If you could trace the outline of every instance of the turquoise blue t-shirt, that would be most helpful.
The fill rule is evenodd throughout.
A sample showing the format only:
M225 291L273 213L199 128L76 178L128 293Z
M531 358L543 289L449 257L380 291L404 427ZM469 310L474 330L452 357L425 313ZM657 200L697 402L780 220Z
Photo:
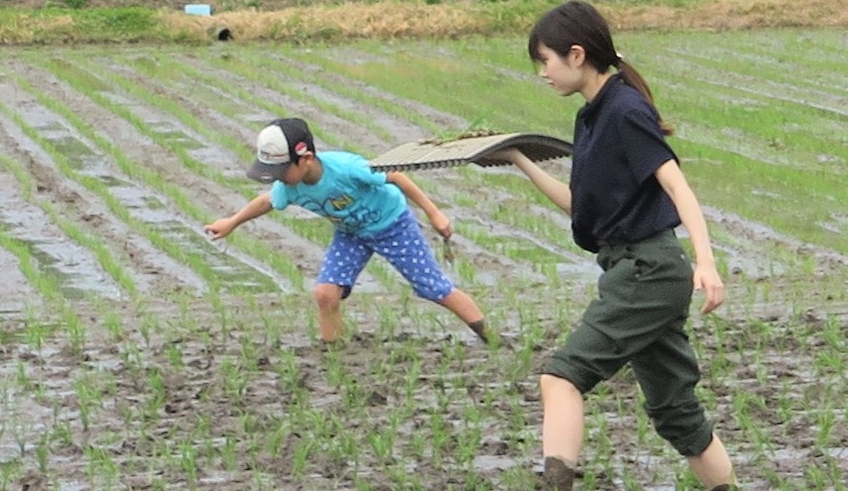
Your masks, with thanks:
M324 171L319 181L311 186L301 182L291 187L280 181L275 181L270 192L272 207L277 210L282 210L290 204L294 204L330 219L338 230L364 237L372 236L388 228L408 207L405 195L398 187L387 182L385 173L372 171L366 159L356 154L342 151L329 151L316 153Z

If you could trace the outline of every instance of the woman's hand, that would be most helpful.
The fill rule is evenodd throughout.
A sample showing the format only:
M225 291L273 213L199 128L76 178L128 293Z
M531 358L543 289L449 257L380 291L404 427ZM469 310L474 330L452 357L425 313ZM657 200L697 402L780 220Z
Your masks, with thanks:
M521 162L520 158L524 156L517 148L513 147L502 149L497 151L486 154L485 157L495 160L500 160L504 161L509 162L514 165L519 165Z
M706 298L701 309L701 314L706 314L712 311L722 304L724 299L724 286L722 281L714 264L708 265L703 265L696 263L693 276L694 288L696 291L703 290Z

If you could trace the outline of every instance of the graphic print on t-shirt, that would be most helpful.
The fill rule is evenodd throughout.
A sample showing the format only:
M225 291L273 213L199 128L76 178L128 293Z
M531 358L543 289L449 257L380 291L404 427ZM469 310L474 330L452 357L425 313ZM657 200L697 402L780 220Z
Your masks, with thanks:
M335 226L346 232L354 233L365 228L367 225L379 222L382 216L381 210L377 210L362 206L356 207L350 206L356 203L354 199L346 195L340 197L332 198L328 198L322 203L312 199L308 199L298 200L298 205L319 215L327 217Z

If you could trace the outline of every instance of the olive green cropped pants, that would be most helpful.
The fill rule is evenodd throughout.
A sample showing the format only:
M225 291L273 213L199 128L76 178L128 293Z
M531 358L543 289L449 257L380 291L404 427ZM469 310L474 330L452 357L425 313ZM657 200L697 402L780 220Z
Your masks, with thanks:
M598 282L598 297L589 305L576 329L569 334L565 345L554 353L543 368L543 372L568 380L583 393L590 391L596 384L611 377L628 362L646 398L645 408L658 433L684 456L700 455L711 442L713 426L706 420L703 408L695 396L694 388L701 377L694 351L684 330L693 291L691 264L673 232L669 230L646 240L630 244L602 245L596 260L603 270Z

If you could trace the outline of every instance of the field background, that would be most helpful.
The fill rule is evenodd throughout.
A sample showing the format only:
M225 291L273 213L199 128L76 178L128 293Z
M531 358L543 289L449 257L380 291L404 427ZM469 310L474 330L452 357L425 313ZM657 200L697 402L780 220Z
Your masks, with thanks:
M569 222L514 169L463 168L422 171L411 175L455 222L454 262L445 264L457 284L475 297L512 348L484 348L451 314L417 298L383 260L372 261L346 306L346 342L329 348L319 345L310 288L331 230L328 223L295 209L269 215L241 227L223 243L212 243L203 235L202 224L235 211L263 188L244 178L256 131L274 116L302 116L310 122L321 148L344 147L372 157L409 141L476 128L543 133L570 139L573 116L583 101L558 97L538 80L526 55L526 29L554 3L536 1L395 3L220 2L212 18L185 16L179 2L0 1L0 175L0 490L205 489L538 490L540 417L536 371L548 353L562 342L592 296L599 268L570 241ZM846 183L848 99L846 1L783 2L769 0L599 2L615 29L617 48L649 79L664 117L678 128L672 144L705 208L729 298L715 315L691 317L692 341L702 361L701 395L749 490L845 490L848 486L848 428L845 411L848 337L848 187ZM587 430L580 489L657 491L700 489L678 455L653 432L631 373L627 369L587 396ZM567 180L569 161L543 164ZM435 233L428 230L434 248L444 253ZM232 39L216 40L225 27Z

